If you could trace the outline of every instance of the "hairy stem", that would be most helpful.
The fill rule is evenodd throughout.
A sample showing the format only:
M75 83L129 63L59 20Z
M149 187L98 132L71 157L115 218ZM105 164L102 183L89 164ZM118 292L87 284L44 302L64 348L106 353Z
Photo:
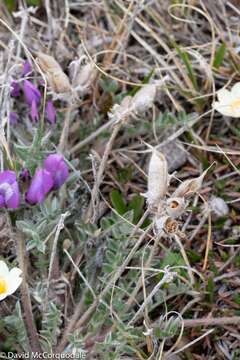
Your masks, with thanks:
M41 352L41 348L37 331L33 315L32 308L29 291L27 280L27 276L26 265L25 261L26 255L25 240L22 233L19 233L18 240L18 257L19 265L22 271L22 279L23 279L21 287L21 301L24 312L24 320L26 328L28 334L31 351L36 352Z

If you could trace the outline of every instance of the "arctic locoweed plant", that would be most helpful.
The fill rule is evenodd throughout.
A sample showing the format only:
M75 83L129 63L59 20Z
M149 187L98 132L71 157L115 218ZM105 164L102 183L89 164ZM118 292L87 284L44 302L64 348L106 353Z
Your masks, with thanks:
M143 194L146 198L150 210L154 215L155 230L157 235L172 235L180 233L178 220L184 212L187 206L187 199L200 191L204 177L211 166L202 173L199 177L183 181L170 196L167 196L168 192L168 187L171 180L171 175L168 174L168 170L167 161L164 154L153 148L151 157L149 162L148 175L148 190L146 194Z

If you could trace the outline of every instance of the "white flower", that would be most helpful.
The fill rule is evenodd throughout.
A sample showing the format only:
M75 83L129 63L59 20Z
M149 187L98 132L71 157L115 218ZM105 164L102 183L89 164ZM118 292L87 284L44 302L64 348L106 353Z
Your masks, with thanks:
M22 281L22 279L20 276L22 272L19 268L14 268L10 270L4 261L0 261L0 301L4 299L8 296L14 293L20 285Z
M213 104L213 108L222 114L226 116L228 116L236 118L240 117L240 82L239 82L234 85L230 91L226 89L222 89L217 92L218 100Z

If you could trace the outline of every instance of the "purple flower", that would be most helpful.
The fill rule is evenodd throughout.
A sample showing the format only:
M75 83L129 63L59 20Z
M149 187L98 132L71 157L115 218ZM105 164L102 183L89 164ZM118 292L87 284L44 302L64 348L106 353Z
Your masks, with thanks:
M56 123L56 110L54 106L52 101L50 99L47 103L46 108L46 115L47 119L52 125Z
M38 110L38 106L40 102L41 96L41 94L37 87L29 81L28 80L24 80L23 91L24 91L25 99L27 103L31 108L30 115L32 119L32 121L36 122L39 118Z
M37 105L35 101L32 101L30 115L33 122L37 122L39 118L39 115Z
M16 97L18 97L20 94L20 87L18 82L14 81L12 81L11 84L11 93L10 91L11 96Z
M69 172L68 167L65 162L63 156L59 154L52 154L47 157L44 162L44 169L45 169L52 175L53 181L53 189L57 189L61 187L68 177L69 176Z
M41 96L41 94L37 87L32 83L28 80L24 80L23 88L25 99L28 105L31 106L32 106L32 102L35 102L37 106L40 102Z
M5 171L0 172L0 208L9 208L14 209L18 208L20 200L20 196L18 184L16 179L16 175L14 171L7 170Z
M29 61L27 60L26 60L23 65L22 75L25 76L29 74L30 72L31 74L32 68L32 67Z
M29 188L26 194L26 201L30 204L32 205L43 202L46 196L53 186L53 180L51 174L47 170L43 169L38 169L33 177Z
M15 112L10 112L9 117L10 125L16 125L18 123L19 119L19 117L17 113Z

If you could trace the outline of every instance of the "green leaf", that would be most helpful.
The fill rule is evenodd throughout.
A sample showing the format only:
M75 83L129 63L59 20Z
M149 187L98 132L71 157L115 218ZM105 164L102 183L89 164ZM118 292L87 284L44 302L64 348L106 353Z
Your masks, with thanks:
M226 46L223 42L218 49L215 54L213 65L214 68L218 69L222 63L223 60L225 55L226 50Z
M8 340L10 344L8 344L13 346L19 343L26 353L29 349L28 338L26 331L24 322L22 317L21 306L19 301L16 302L15 308L11 313L11 315L5 316L4 321L5 325L9 332L9 336Z
M14 0L4 0L4 2L6 6L9 11L9 12L13 12L16 8L16 1Z
M133 222L136 223L137 223L141 216L142 216L143 212L144 199L141 195L137 194L132 198L128 206L128 210L133 210L134 212Z
M40 6L41 4L41 0L28 0L26 1L28 6Z
M163 268L167 266L180 266L185 264L183 259L182 258L181 254L173 251L168 250L165 256L161 265L161 268Z
M215 284L214 283L213 277L209 277L207 284L206 291L207 289L208 295L207 293L207 298L210 303L213 303L214 299Z
M121 215L122 215L127 211L127 207L122 195L118 190L113 190L110 195L111 201L112 204L115 210Z
M197 78L196 77L190 60L189 56L187 52L181 49L180 48L180 47L175 44L176 49L178 53L186 67L188 75L192 83L195 90L198 90Z
M200 254L193 250L189 249L188 251L187 249L187 255L192 265L193 264L194 264L198 262L202 259L202 256Z
M100 85L105 92L110 93L115 93L118 89L118 84L116 80L105 78L107 77L103 77L100 82Z
M131 181L131 179L133 175L133 169L132 165L131 165L124 167L125 168L119 170L117 176L118 181L120 181L122 183L127 183L130 179Z
M62 321L62 316L61 312L56 305L52 302L50 302L49 304L48 302L48 307L47 311L44 315L42 323L41 336L41 343L45 351L51 352L53 344L55 347L57 343L57 339L60 333L60 328Z
M154 69L151 69L149 73L145 76L142 82L142 84L148 84L150 81L154 73ZM129 91L128 95L133 96L142 88L138 86L134 86L132 90L130 91Z

